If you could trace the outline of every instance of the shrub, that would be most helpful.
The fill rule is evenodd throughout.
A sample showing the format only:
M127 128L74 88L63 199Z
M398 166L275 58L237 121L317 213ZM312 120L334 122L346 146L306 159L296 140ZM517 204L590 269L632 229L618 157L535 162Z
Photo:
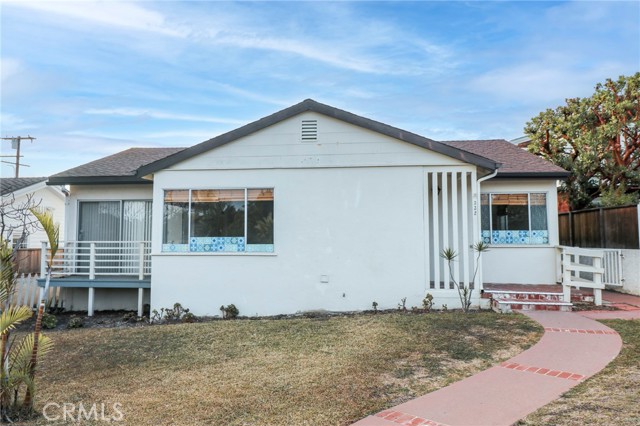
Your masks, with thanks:
M162 308L158 311L154 309L151 313L150 322L153 323L159 323L167 321L195 322L198 318L193 314L192 314L188 308L184 308L180 303L175 303L172 308Z
M190 312L186 312L181 319L183 323L192 323L196 322L198 318L194 314Z
M44 313L42 317L42 327L45 329L54 329L57 325L57 318L53 315L48 313Z
M68 329L81 328L84 326L84 322L82 318L73 316L75 317L71 317L69 321L66 326Z
M132 323L137 322L137 314L134 312L127 312L123 315L122 320L123 322Z
M428 292L422 302L422 306L425 312L430 312L433 306L433 295L432 295L429 293Z

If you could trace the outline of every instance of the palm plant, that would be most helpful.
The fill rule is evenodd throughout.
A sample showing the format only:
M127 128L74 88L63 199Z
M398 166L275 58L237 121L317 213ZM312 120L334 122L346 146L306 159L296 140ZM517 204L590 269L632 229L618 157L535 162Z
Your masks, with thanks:
M0 345L0 421L11 421L10 417L11 413L25 409L31 410L31 402L25 405L26 395L34 395L35 389L33 370L31 363L34 346L39 347L35 357L40 358L52 348L52 342L46 336L33 333L26 335L20 340L10 339L11 333L17 325L29 319L33 314L31 308L27 306L10 306L10 298L15 289L16 275L13 270L13 262L15 254L7 241L0 237ZM22 389L25 389L25 398L21 401L19 397Z
M450 281L453 282L458 292L462 307L464 312L468 312L470 308L473 289L470 287L470 283L462 284L455 280L452 266L452 262L454 262L458 255L454 249L446 248L441 251L441 257L444 258L448 265ZM481 254L489 250L489 245L481 241L471 246L476 254L475 267L471 283L475 283L477 274L479 269Z
M39 350L41 339L42 318L45 311L46 302L45 298L49 289L53 260L59 248L59 224L54 223L53 217L50 212L34 208L30 211L40 223L48 238L51 254L47 262L46 279L38 309L31 347L31 358L28 365L29 371L28 377L33 381L35 375L39 354ZM27 387L23 404L26 408L31 409L33 405L34 391L34 387Z

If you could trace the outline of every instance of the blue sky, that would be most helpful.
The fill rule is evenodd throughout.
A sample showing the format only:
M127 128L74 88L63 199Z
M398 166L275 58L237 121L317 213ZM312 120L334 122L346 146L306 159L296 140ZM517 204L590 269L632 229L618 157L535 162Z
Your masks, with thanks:
M1 136L32 135L37 141L23 144L24 162L31 165L21 176L49 175L133 146L190 146L308 98L313 99L435 139L514 138L521 136L526 121L541 111L561 105L566 97L589 96L597 82L640 71L640 2L235 2L190 1L34 2L1 2ZM2 155L13 155L9 142L2 141ZM2 176L13 176L13 167L2 165Z

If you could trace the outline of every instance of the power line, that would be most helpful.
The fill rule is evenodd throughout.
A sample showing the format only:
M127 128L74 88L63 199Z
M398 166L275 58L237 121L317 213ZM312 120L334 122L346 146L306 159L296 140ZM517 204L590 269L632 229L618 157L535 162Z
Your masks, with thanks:
M2 140L10 140L12 145L12 149L16 149L15 161L14 166L15 164L15 177L18 178L19 176L20 162L21 154L20 156L21 142L23 140L29 140L32 142L37 138L29 136L2 137ZM28 165L24 164L23 165L28 167ZM12 156L6 156L9 157L14 157Z

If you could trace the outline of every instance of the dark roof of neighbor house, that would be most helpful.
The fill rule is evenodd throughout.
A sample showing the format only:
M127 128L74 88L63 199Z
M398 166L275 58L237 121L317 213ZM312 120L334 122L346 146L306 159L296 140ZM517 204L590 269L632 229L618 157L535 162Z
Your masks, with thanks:
M49 178L48 185L75 184L146 183L152 183L148 181L137 176L137 170L141 167L185 150L185 147L163 148L131 148L126 150L79 166L54 175Z
M393 138L398 139L429 150L490 170L494 170L500 166L495 161L468 151L462 151L453 146L446 145L434 140L373 120L327 105L317 102L311 99L306 99L304 101L246 125L186 149L177 154L144 166L139 169L138 176L145 176L210 150L226 144L304 112L314 112L340 120Z
M532 154L505 140L498 139L496 140L474 140L452 141L443 141L444 144L491 159L501 164L501 166L498 170L497 178L552 178L565 179L569 174L569 172L536 155Z
M20 177L16 178L0 178L0 195L4 195L12 193L36 184L47 180L47 177Z

